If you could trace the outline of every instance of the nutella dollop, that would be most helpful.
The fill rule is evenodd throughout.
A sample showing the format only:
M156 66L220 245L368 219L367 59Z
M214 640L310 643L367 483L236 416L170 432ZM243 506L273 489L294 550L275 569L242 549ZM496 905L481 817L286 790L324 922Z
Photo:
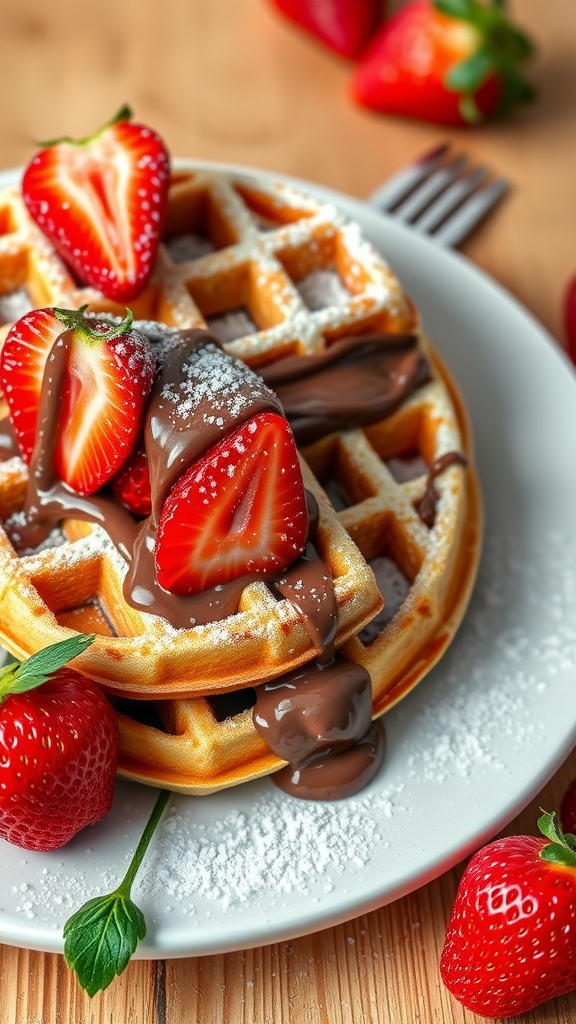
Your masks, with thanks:
M289 763L273 775L273 780L279 787L295 796L317 799L329 799L350 795L365 785L378 769L384 755L384 740L381 724L372 722L372 693L370 676L361 666L337 656L328 664L311 663L274 681L257 687L253 718L256 730L276 755Z
M263 378L278 396L299 445L306 445L330 433L375 423L392 414L415 389L430 378L430 369L414 334L402 335L372 333L363 335L342 337L331 343L326 350L316 355L286 357L260 369Z

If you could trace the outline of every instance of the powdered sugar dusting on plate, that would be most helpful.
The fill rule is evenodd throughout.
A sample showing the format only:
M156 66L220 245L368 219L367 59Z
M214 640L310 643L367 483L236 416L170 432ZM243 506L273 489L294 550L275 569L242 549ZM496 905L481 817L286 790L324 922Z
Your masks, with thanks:
M407 758L409 777L442 783L455 775L468 780L484 769L507 769L507 752L541 740L544 729L538 717L530 713L531 706L559 671L576 668L576 618L573 613L576 600L576 554L573 543L556 533L542 539L542 548L527 565L514 541L492 537L487 539L476 590L462 631L455 644L440 663L432 683L419 692L420 704L414 722L415 729L424 728L429 742ZM539 632L520 624L518 614L519 593L523 590L522 600L537 610ZM556 588L543 604L541 579L551 573ZM401 721L415 713L411 703L400 704L396 712Z
M487 540L476 590L467 617L453 645L429 678L384 718L391 753L378 778L356 797L331 803L299 801L279 793L268 779L245 788L241 809L234 806L226 792L203 801L174 796L137 878L134 895L159 924L170 910L198 923L220 912L249 913L301 899L319 904L342 884L367 871L385 870L385 863L402 855L397 836L405 834L414 805L422 803L421 787L426 787L427 801L475 792L475 783L484 775L499 785L519 750L531 751L545 736L545 726L537 716L543 693L554 687L558 674L576 669L576 543L556 533L542 538L541 549L528 565L515 539L490 536ZM119 837L116 859L102 864L99 879L94 877L94 856L81 855L79 836L73 876L54 859L32 856L25 883L20 882L6 898L17 916L41 919L61 926L72 910L89 897L112 890L122 876L140 827L134 806L117 798L113 813ZM542 579L554 579L553 594L545 583L546 603L541 602ZM530 608L538 613L531 621Z

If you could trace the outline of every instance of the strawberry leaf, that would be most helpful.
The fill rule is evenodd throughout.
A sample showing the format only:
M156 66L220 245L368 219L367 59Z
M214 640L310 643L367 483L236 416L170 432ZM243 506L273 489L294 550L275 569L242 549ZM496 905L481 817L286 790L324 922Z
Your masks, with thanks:
M555 823L555 812L544 812L538 820L538 828L545 837L550 840L549 844L543 847L540 853L540 858L548 862L576 868L576 837L570 833L566 835L560 826Z
M125 875L117 889L107 895L90 900L76 911L64 925L64 958L76 975L81 986L91 997L108 986L117 975L121 974L127 965L139 942L146 934L145 917L130 897L132 885L155 830L171 795L170 791L162 790L158 796L153 809Z
M491 54L483 50L479 50L471 57L454 65L450 70L445 80L448 88L456 92L471 93L475 92L492 71L494 66Z
M79 909L66 923L64 930L64 955L69 966L77 975L80 985L91 997L108 986L126 967L139 942L146 935L146 926L143 914L121 887L116 891L106 896L92 899Z
M6 665L0 669L0 703L8 694L22 693L36 688L44 683L56 672L82 653L93 643L95 636L79 634L49 646L37 652L23 662Z
M79 331L83 337L89 340L102 342L114 339L130 332L134 318L133 313L130 309L126 309L126 316L124 320L118 323L113 321L108 327L104 327L102 319L96 321L96 330L92 325L90 317L84 315L88 307L87 304L76 310L70 310L54 307L51 312L69 329Z

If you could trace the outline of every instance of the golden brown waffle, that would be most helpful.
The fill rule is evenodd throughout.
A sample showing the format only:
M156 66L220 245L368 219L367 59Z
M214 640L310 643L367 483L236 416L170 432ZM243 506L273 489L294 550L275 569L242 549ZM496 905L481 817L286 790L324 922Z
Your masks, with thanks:
M415 328L415 315L395 276L372 248L331 204L323 203L284 185L256 184L250 179L205 171L175 174L171 185L164 239L150 285L131 305L136 318L155 320L178 328L209 325L224 342L227 351L255 367L292 352L315 353L341 333L360 333L372 327L399 332ZM124 315L125 309L92 288L81 288L29 217L17 188L0 194L0 296L14 299L14 307L23 310L47 305L76 308L88 303L91 309ZM332 278L332 302L314 310L314 277Z
M96 632L96 641L74 664L115 693L142 699L176 697L225 692L276 676L299 666L322 652L313 643L296 606L286 599L277 599L263 582L252 583L243 590L238 613L219 622L178 631L160 617L133 608L124 601L122 586L127 566L102 528L78 520L65 523L65 535L53 537L54 545L18 556L4 531L0 531L0 641L19 658L70 635L71 630ZM382 602L370 569L326 502L305 463L301 464L306 485L322 502L316 543L333 579L339 618L337 645L350 638L376 613ZM15 486L18 459L0 466L7 486L0 507L2 517L17 516L23 502L25 474L21 474L22 486Z
M374 569L388 599L383 610L369 627L343 645L342 654L367 668L372 678L374 718L380 716L407 693L433 667L452 640L464 615L476 574L482 538L482 511L477 477L472 464L471 438L465 412L448 372L431 350L438 377L418 390L395 415L373 427L334 435L304 450L307 458L341 509L336 515ZM122 747L121 775L188 793L204 794L275 771L285 763L271 753L254 728L250 706L235 713L231 704L228 717L220 722L218 703L203 698L155 703L156 721L142 720L142 707L126 701L118 715ZM428 485L427 467L443 454L456 451L467 454L468 467L450 466L435 481L436 503L434 525L427 527L414 508Z
M67 539L56 547L19 558L5 537L0 537L0 621L6 645L18 656L62 637L74 628L98 632L98 640L83 656L82 668L125 698L117 704L121 738L121 772L126 776L187 792L206 793L276 770L282 763L253 730L249 686L309 660L315 653L297 610L287 601L276 602L263 583L247 586L238 615L216 625L180 631L126 605L121 596L122 560L101 530L74 522L66 526ZM435 379L419 389L393 416L373 427L331 435L306 450L305 481L320 501L320 548L334 579L340 617L338 640L347 656L367 666L374 682L374 713L379 715L422 677L451 639L464 612L477 566L481 528L480 502L473 467L450 466L435 480L436 506L433 527L425 526L415 507L427 487L429 467L446 452L471 452L465 417L447 373L434 355ZM338 336L376 330L400 333L417 329L416 313L387 264L334 207L286 187L205 170L177 173L171 186L165 236L150 285L133 305L136 316L179 327L209 325L230 352L256 367L291 353L317 353ZM30 220L14 189L0 198L0 288L14 304L76 306L88 303L93 311L125 312L92 289L81 289ZM18 458L0 467L0 514L4 518L21 507L27 473ZM367 634L361 631L381 602L367 559L390 591L384 613ZM241 711L219 706L210 696L240 690ZM338 510L326 500L314 477L326 487Z

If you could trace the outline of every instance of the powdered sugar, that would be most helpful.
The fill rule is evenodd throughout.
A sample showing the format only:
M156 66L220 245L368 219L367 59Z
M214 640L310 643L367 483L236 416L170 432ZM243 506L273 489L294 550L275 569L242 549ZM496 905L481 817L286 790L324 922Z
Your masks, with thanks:
M297 283L297 290L308 308L312 310L320 310L328 307L341 306L350 300L350 293L337 273L329 269L309 273Z
M270 399L270 391L261 379L242 362L223 355L222 351L216 345L207 344L193 351L182 368L182 379L177 387L167 382L162 391L162 399L173 405L175 415L189 423L203 405L208 412L203 413L204 421L209 414L218 426L219 413L226 413L226 422L234 419L259 396ZM225 420L221 417L223 427Z
M195 897L201 897L223 908L248 903L261 896L273 900L294 892L309 895L312 888L320 882L322 891L329 892L335 887L337 876L354 867L364 867L368 862L374 845L386 842L382 825L373 814L376 801L384 819L392 817L399 793L390 789L384 794L333 803L309 803L288 798L275 791L258 794L249 811L232 810L215 825L198 824L176 804L166 816L151 856L139 881L139 889L154 903L165 897L185 904L187 913L195 913Z
M541 551L527 564L516 541L492 536L488 538L475 595L458 637L433 674L384 719L390 751L379 778L357 797L332 803L298 801L280 794L267 779L202 801L174 796L153 841L136 883L135 898L157 924L175 917L198 925L212 918L267 913L271 907L318 904L356 880L396 871L398 863L426 857L432 818L423 833L422 809L476 800L493 807L495 789L512 792L524 784L520 765L530 761L555 725L547 709L560 676L576 668L576 561L574 543L558 535L543 537ZM82 901L117 885L152 802L146 789L121 787L110 819L92 831L92 854L78 838L68 861L31 855L3 901L17 918L61 924ZM98 845L98 829L108 827L108 843ZM140 793L147 810L138 811ZM554 579L552 591L545 580Z

